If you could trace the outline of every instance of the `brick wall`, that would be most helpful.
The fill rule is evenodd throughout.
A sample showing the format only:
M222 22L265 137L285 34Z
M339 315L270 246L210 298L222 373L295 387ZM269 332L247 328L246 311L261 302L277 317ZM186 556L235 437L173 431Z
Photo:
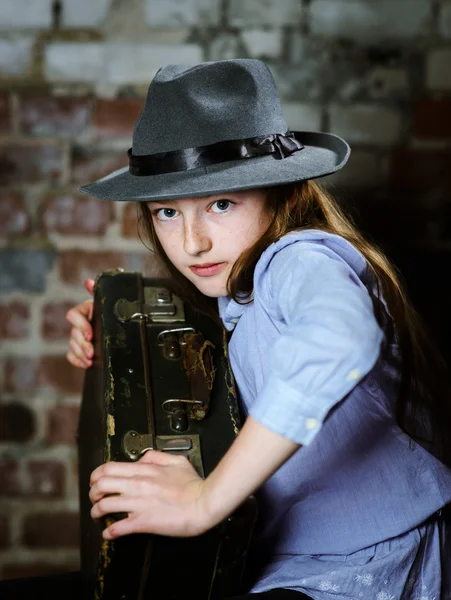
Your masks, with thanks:
M100 201L77 193L77 187L125 164L133 124L140 111L149 80L161 64L253 56L267 61L277 81L289 125L294 129L322 129L342 134L355 149L348 167L328 181L338 195L356 206L361 224L400 259L417 256L417 261L404 262L406 275L419 284L412 286L434 329L446 332L441 321L451 293L442 275L438 287L436 275L445 271L451 241L451 0L94 0L0 0L0 337L0 577L60 571L77 566L77 495L75 435L83 374L65 363L68 329L64 316L69 306L84 299L83 279L115 265L155 273L154 266L136 236L136 207ZM421 266L426 279L417 278Z

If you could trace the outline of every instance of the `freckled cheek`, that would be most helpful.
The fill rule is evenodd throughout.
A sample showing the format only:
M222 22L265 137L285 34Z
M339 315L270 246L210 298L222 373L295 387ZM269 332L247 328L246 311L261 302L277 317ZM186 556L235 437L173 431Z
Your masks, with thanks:
M243 221L238 227L231 231L229 239L233 239L235 242L235 247L240 248L242 252L255 242L258 237L262 234L265 229L262 227L258 220L251 222L247 221Z
M244 245L245 236L242 228L238 226L238 227L229 230L222 238L220 244L222 248L227 249L234 250L232 249L240 250Z
M172 264L178 269L180 262L180 251L177 245L173 243L169 243L168 239L163 240L160 238L159 240L164 251L167 257Z

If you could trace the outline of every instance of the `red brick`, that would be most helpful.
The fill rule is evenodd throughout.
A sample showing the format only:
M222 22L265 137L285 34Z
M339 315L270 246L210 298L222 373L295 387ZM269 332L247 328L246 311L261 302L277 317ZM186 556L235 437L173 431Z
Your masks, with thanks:
M20 496L22 492L22 487L19 474L19 464L17 461L10 459L0 460L0 496L9 497Z
M77 548L79 544L79 518L78 514L72 513L41 513L27 516L24 521L23 544L30 548Z
M37 563L27 564L29 563L21 564L5 564L2 569L3 575L3 579L18 579L23 578L43 576L60 573L66 573L79 570L79 563L68 562L67 564L49 564Z
M10 132L11 122L10 99L9 93L5 91L0 91L0 134L6 134Z
M42 356L39 362L39 366L38 385L51 388L66 394L80 394L82 390L84 375L84 370L74 367L66 360L65 356Z
M141 98L119 98L117 99L98 99L95 104L93 115L93 126L97 136L101 138L130 137L132 136L134 126L144 106L144 100Z
M123 253L111 251L102 251L86 252L79 250L70 250L61 253L60 258L61 277L63 281L72 284L83 285L84 280L88 278L94 278L103 271L108 269L121 267L129 271L138 271L148 276L159 277L167 276L167 273L162 266L158 263L150 252L145 254L139 253Z
M26 209L25 204L21 195L17 193L4 191L0 193L0 235L10 236L27 234L30 230L30 223L29 216Z
M399 148L392 153L389 162L389 186L396 189L417 193L432 189L441 191L448 194L451 190L451 150L434 151L420 150L412 150L403 148Z
M58 181L61 177L63 166L63 151L62 147L56 144L48 142L49 143L35 144L4 143L0 144L0 185L9 184L15 184L39 182L44 181Z
M10 357L5 360L4 371L4 385L5 391L12 393L26 393L35 391L38 388L49 388L67 394L77 394L81 393L84 374L82 370L74 367L66 360L65 356L57 355L55 356L42 356L39 360L34 358L26 357Z
M27 464L21 474L18 462L6 459L0 462L0 496L7 497L27 497L36 499L43 498L60 498L64 496L65 492L65 465L54 460L34 460Z
M43 206L42 223L44 233L57 232L62 234L77 235L103 235L108 226L114 218L114 208L113 203L105 200L100 200L92 197L67 194L59 194L48 197Z
M451 99L446 99L434 100L428 99L416 103L413 110L413 134L424 139L451 139Z
M89 129L90 125L92 101L87 98L59 97L45 97L25 96L20 99L19 110L19 120L21 132L29 135L68 138L80 136L86 133Z
M29 323L29 306L23 302L15 301L9 302L5 300L0 300L0 339L22 339L28 337Z
M27 407L16 402L17 403L4 404L0 405L0 442L24 442L28 441L33 437L35 430L35 421L33 412Z
M138 225L140 212L139 208L138 203L133 202L129 202L125 207L122 217L121 228L121 235L127 238L138 238ZM145 240L145 234L142 227L140 225L140 232L143 240Z
M74 302L55 302L44 305L42 313L42 321L41 334L44 339L49 340L68 340L72 325L67 321L66 316L67 312L74 306Z
M72 157L72 182L81 185L93 182L120 168L128 166L128 160L126 152L115 153L95 150L88 148L74 147Z
M9 547L11 543L11 538L9 518L5 515L0 515L0 549L5 549Z
M58 406L48 411L47 422L47 431L46 440L49 445L57 444L74 444L76 440L80 408L73 406Z
M28 463L27 467L28 483L27 489L29 497L38 498L62 498L65 494L65 479L66 481L65 467L63 464L54 460L35 460Z
M124 267L124 254L112 251L107 251L85 252L81 250L71 250L60 253L60 261L61 277L64 282L83 285L84 280L88 278L95 278L95 276L104 270L119 267Z

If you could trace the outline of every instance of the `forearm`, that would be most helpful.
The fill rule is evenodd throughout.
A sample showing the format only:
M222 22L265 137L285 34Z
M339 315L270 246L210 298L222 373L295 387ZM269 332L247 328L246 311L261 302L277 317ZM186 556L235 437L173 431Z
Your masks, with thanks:
M219 522L229 514L238 506L274 473L300 446L296 443L282 436L271 431L254 420L249 416L242 429L229 450L214 470L205 481L204 492L205 507L212 526Z

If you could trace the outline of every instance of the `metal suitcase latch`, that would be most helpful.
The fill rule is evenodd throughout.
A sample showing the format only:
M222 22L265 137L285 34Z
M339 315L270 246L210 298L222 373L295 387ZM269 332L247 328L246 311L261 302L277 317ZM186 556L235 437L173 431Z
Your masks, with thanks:
M183 302L179 297L172 293L166 288L144 287L144 302L136 301L130 301L123 298L118 300L115 304L114 309L114 314L121 322L125 322L146 319L154 323L161 323L184 322L185 318Z
M160 451L171 452L185 455L190 461L196 469L199 474L203 477L203 468L200 451L200 439L198 434L193 434L181 436L156 436L156 449L152 445L152 438L151 434L140 434L134 430L126 432L122 440L122 446L125 453L130 460L137 461L146 451L155 449Z
M124 435L123 442L123 447L125 452L129 458L135 459L139 457L148 450L156 449L152 445L152 436L149 434L140 434L135 431L129 431ZM186 451L190 450L192 446L191 438L181 437L179 438L173 438L166 440L157 440L157 449L163 451Z

